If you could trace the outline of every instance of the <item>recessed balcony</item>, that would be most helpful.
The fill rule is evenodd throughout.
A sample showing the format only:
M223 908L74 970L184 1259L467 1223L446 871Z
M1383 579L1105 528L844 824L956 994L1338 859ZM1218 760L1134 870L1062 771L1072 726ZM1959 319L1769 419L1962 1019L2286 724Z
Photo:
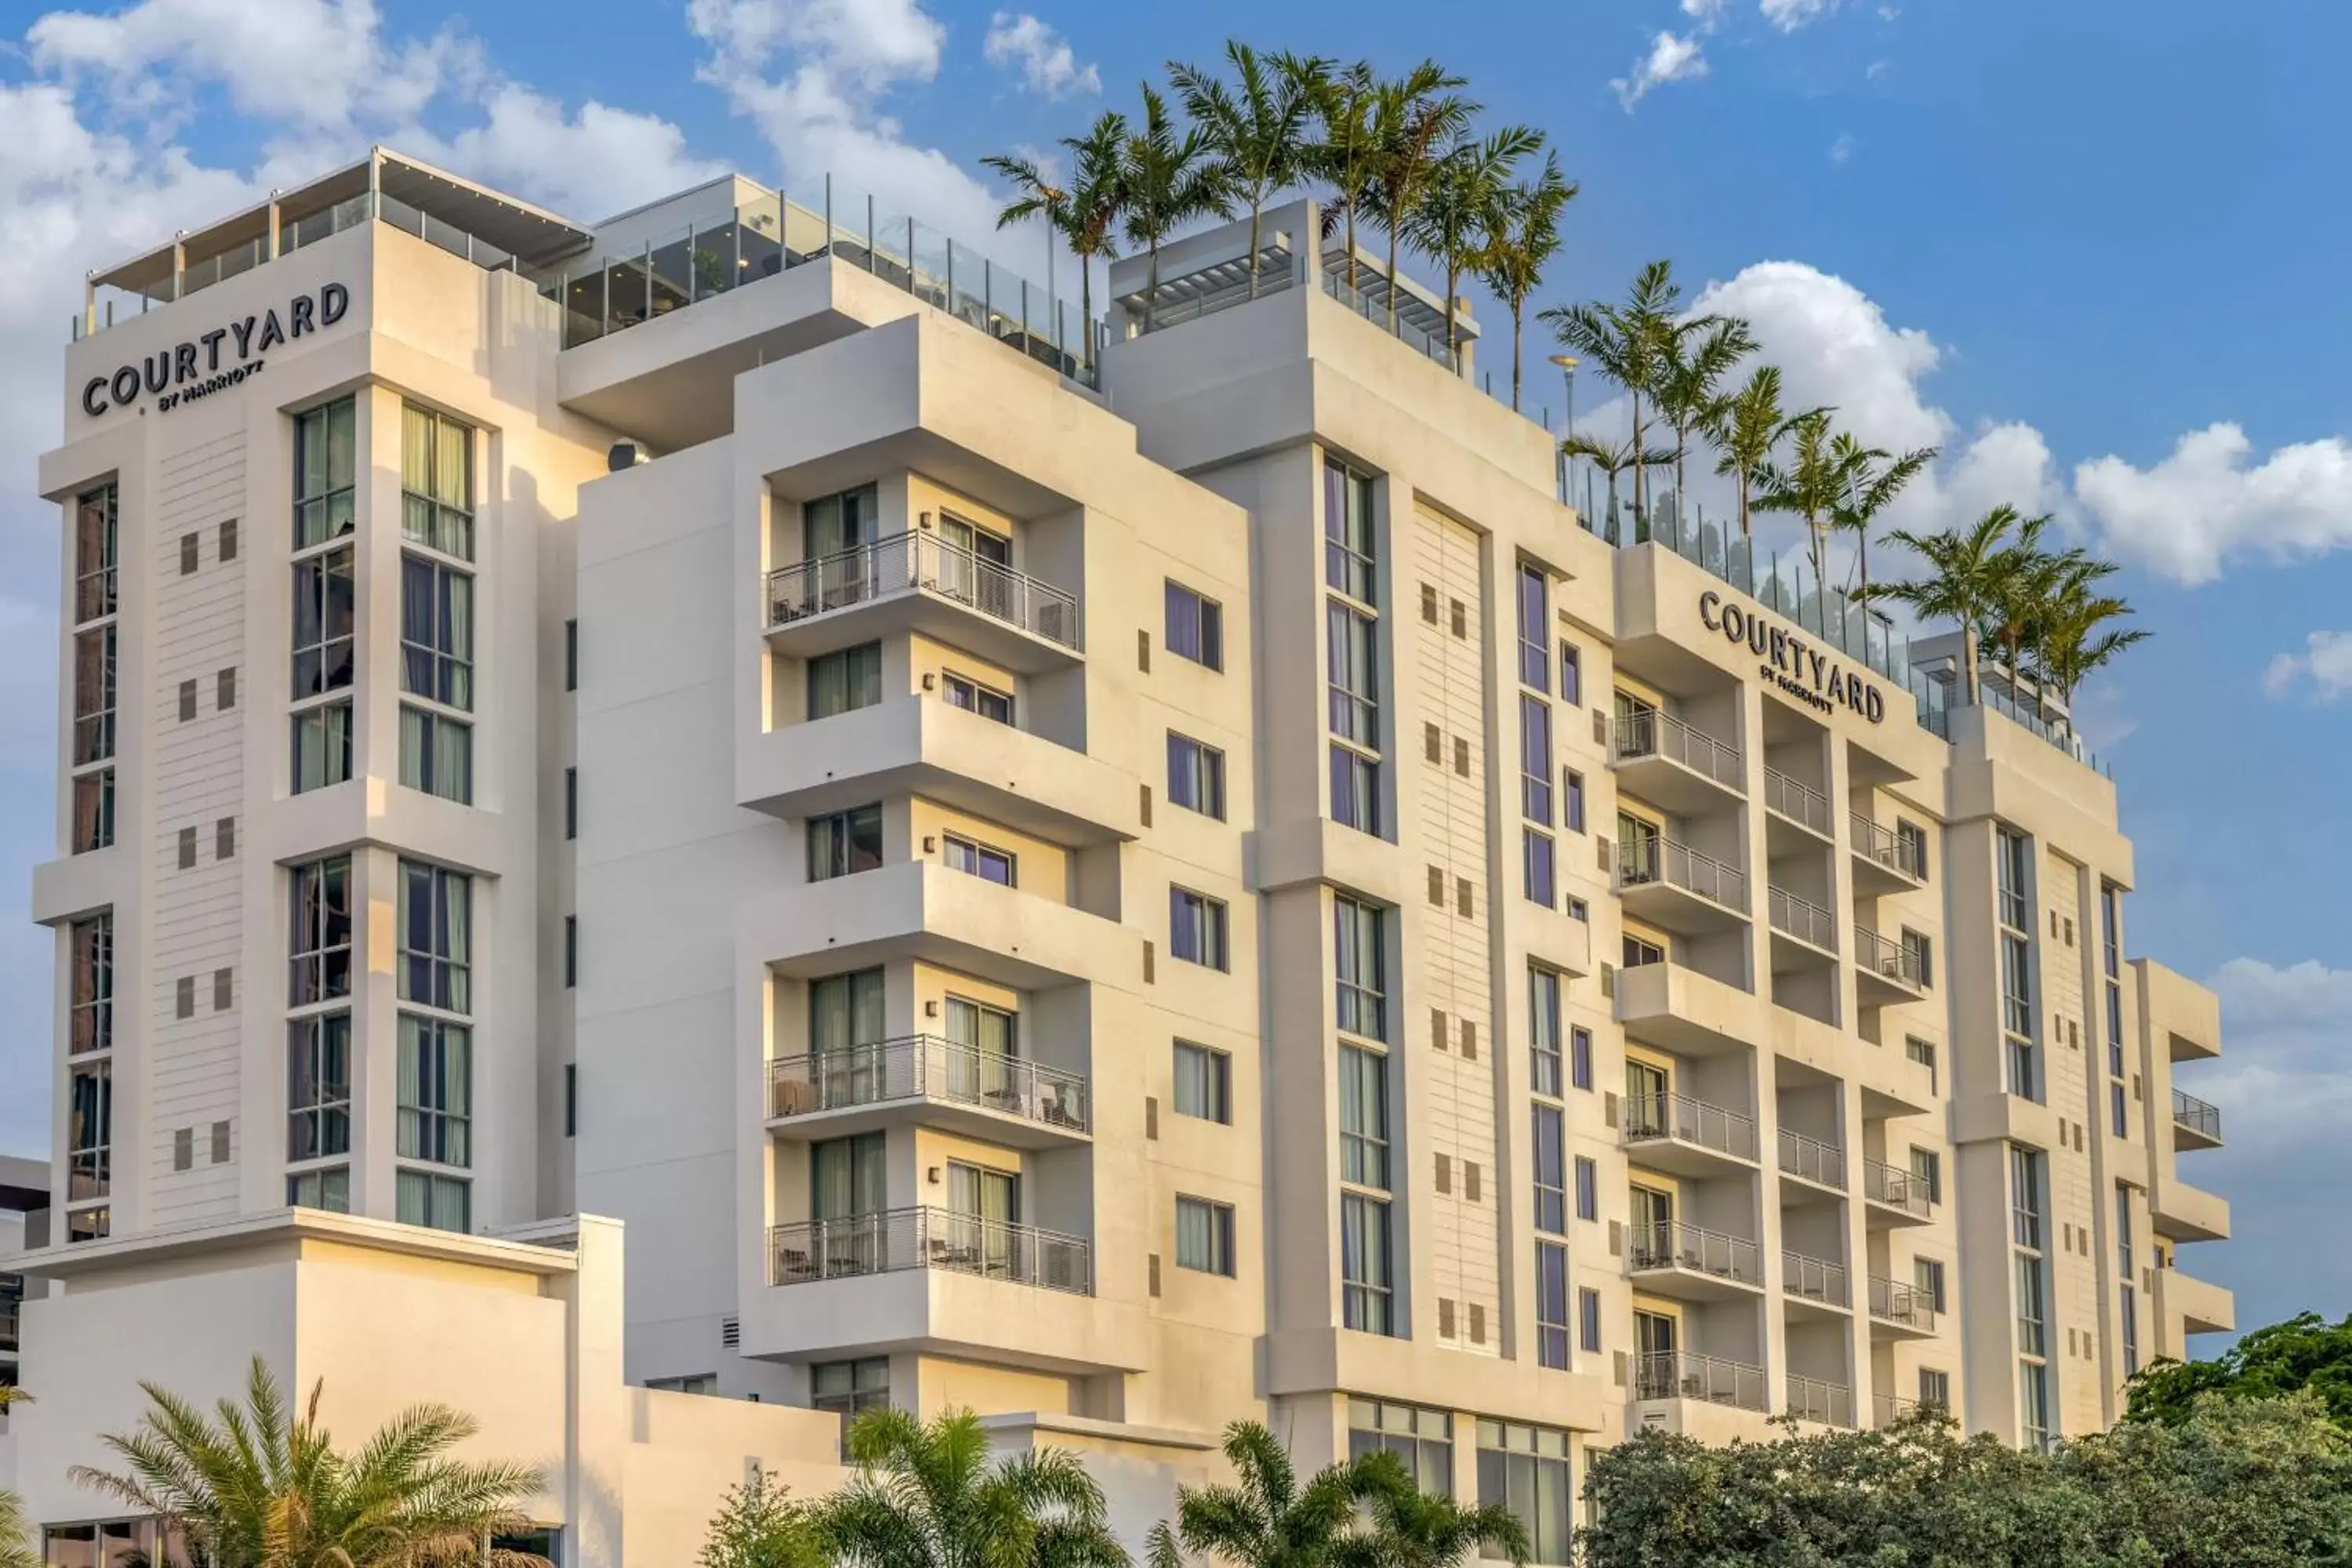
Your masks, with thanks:
M1006 668L1032 675L1069 667L1082 658L1078 603L1070 593L918 529L772 571L764 583L763 621L771 647L788 657L808 658L881 637L914 632L959 647Z
M1763 799L1767 809L1768 845L1775 858L1804 849L1817 849L1833 843L1833 809L1828 795L1768 764L1764 770Z
M1868 1281L1868 1313L1874 1337L1902 1340L1932 1337L1937 1331L1937 1315L1928 1297L1909 1284L1874 1276Z
M1854 1425L1853 1397L1850 1386L1791 1373L1786 1379L1787 1414L1797 1419L1849 1428Z
M1010 1057L935 1036L928 1035L778 1059L772 1068L771 1128L809 1138L846 1136L915 1118L930 1126L1014 1147L1045 1147L1087 1142L1091 1123L1087 1084L1084 1077L1024 1058Z
M1841 1147L1784 1127L1778 1131L1778 1165L1783 1175L1794 1178L1804 1186L1795 1190L1783 1185L1783 1196L1801 1195L1808 1188L1828 1194L1843 1196L1847 1188L1845 1151Z
M1768 887L1768 913L1771 933L1772 972L1777 973L1835 964L1838 952L1837 921L1829 910L1786 889Z
M1733 928L1749 921L1748 883L1744 871L1694 847L1663 837L1619 841L1615 889L1627 915L1677 934L1702 935Z
M1913 890L1926 885L1927 871L1922 841L1883 826L1864 814L1857 812L1851 815L1852 845L1854 887L1858 896L1873 896Z
M1738 808L1745 799L1745 767L1741 751L1664 712L1647 710L1622 716L1615 721L1612 762L1622 791L1678 816L1697 816Z
M806 1221L778 1226L772 1231L772 1283L780 1287L910 1270L944 1270L1010 1284L1079 1295L1092 1294L1091 1249L1086 1238L926 1205L837 1219Z
M1845 1316L1851 1306L1847 1271L1842 1264L1785 1248L1781 1254L1782 1290L1790 1316L1797 1318L1827 1318Z
M1865 1216L1870 1228L1926 1225L1933 1221L1933 1202L1927 1182L1910 1172L1874 1160L1865 1159L1864 1165Z
M1629 1270L1646 1290L1665 1297L1699 1302L1742 1299L1762 1291L1760 1251L1756 1242L1692 1225L1669 1223L1632 1227L1628 1248Z
M1920 1402L1913 1398L1887 1394L1876 1394L1873 1395L1874 1428L1883 1429L1893 1426L1916 1414L1921 1408Z
M1624 1107L1624 1141L1637 1163L1662 1172L1697 1177L1755 1170L1758 1157L1757 1127L1752 1118L1680 1094L1629 1097Z
M1636 1357L1633 1395L1638 1400L1692 1399L1759 1412L1769 1409L1768 1379L1761 1367L1712 1356L1689 1352L1664 1352Z
M1898 942L1891 942L1867 927L1857 925L1853 929L1855 947L1854 956L1858 1002L1864 1006L1895 1005L1921 1000L1926 995L1927 981L1917 952Z
M2221 1117L2219 1108L2175 1088L2172 1096L2172 1117L2175 1151L2200 1150L2220 1147L2222 1143Z

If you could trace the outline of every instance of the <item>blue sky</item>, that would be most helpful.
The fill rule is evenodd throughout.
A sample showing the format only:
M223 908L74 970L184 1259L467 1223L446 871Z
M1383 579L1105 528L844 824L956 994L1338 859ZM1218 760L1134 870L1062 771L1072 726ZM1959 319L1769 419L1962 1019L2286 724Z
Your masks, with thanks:
M2001 500L2057 513L2076 536L2127 563L2124 588L2157 636L2085 697L2084 725L2114 764L2147 892L2130 901L2128 943L2223 990L2230 1058L2185 1074L2186 1086L2225 1107L2231 1148L2189 1159L2188 1175L2236 1201L2238 1240L2191 1251L2189 1267L2238 1288L2242 1322L2352 1306L2352 1252L2311 1243L2337 1226L2333 1193L2352 1176L2352 1084L2342 1050L2352 1007L2352 834L2340 813L2352 629L2352 391L2338 361L2352 331L2344 216L2309 194L2333 187L2348 128L2333 68L2352 50L2352 6L2172 0L1596 0L1430 10L1381 0L1195 5L1179 16L1054 0L675 0L460 6L384 0L147 0L78 10L0 3L0 857L19 887L49 848L53 805L56 515L28 499L35 455L57 437L58 347L82 273L384 141L590 220L733 165L765 180L836 177L983 242L994 195L975 160L1070 134L1172 56L1206 62L1228 37L1404 67L1437 45L1496 119L1544 129L1581 187L1544 301L1615 293L1641 261L1669 255L1696 296L1749 315L1799 401L1827 402L1882 446L1939 445L1945 458L1905 502L1905 521L1932 527ZM0 923L0 1147L35 1150L45 1137L49 945L38 931ZM1039 243L1024 235L991 247L1030 269Z

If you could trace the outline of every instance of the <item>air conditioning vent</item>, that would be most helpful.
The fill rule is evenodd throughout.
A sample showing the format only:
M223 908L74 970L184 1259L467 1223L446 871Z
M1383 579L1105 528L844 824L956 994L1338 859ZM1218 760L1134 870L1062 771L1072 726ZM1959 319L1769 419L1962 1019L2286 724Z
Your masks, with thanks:
M722 1347L730 1349L738 1349L740 1342L740 1318L730 1315L722 1318L720 1325L720 1336Z

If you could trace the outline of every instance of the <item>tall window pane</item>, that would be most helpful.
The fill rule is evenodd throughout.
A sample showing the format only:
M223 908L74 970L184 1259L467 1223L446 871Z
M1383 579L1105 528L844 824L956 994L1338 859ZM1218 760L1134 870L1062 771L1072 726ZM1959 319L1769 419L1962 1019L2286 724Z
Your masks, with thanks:
M1327 651L1328 661L1328 720L1332 733L1370 750L1377 751L1380 745L1377 622L1359 610L1335 600L1327 605Z
M290 955L289 1005L297 1006L350 994L352 938L349 858L338 858L298 866L291 870Z
M472 429L464 424L427 409L403 405L403 531L409 539L446 554L470 560L474 552Z
M1344 1324L1348 1329L1387 1335L1393 1333L1391 1258L1390 1253L1389 1206L1386 1202L1352 1193L1341 1197L1341 1226Z
M1540 568L1522 563L1517 573L1516 601L1520 683L1538 691L1549 690L1549 614L1548 579Z
M108 1196L110 1191L110 1161L111 1058L100 1058L72 1068L68 1079L68 1195L69 1201Z
M473 735L470 723L404 704L400 710L401 781L404 785L462 804L471 804Z
M288 1030L289 1133L287 1159L294 1163L348 1152L350 1146L350 1015L340 1011L289 1020Z
M292 673L291 696L297 701L352 686L354 673L354 551L344 546L303 558L293 565Z
M877 641L812 658L807 664L808 717L814 721L877 704L881 700L881 646Z
M353 521L353 489L355 470L355 412L353 399L346 397L297 416L295 423L295 548L310 547L352 531Z
M106 1050L112 1046L113 955L112 951L113 925L110 909L71 923L68 1054L81 1055Z
M73 647L74 717L72 761L77 766L114 757L115 750L117 659L117 626L111 622L76 634Z
M399 924L401 934L399 994L402 999L460 1013L470 1012L470 877L422 862L404 860L400 864Z
M348 781L352 773L352 707L348 701L313 706L293 715L290 723L291 789L296 794Z
M80 495L76 503L74 555L75 577L73 624L81 625L115 613L117 605L118 542L117 489L111 483Z
M1372 479L1326 456L1324 469L1324 487L1327 584L1329 587L1367 604L1374 601L1376 547L1372 502Z
M404 691L461 710L471 710L473 689L473 579L468 574L416 555L403 555L402 686Z
M465 1026L404 1013L399 1018L398 1105L398 1154L459 1167L470 1164L470 1030Z
M1532 965L1528 971L1529 1024L1531 1052L1531 1086L1535 1093L1554 1096L1561 1094L1560 982L1558 973Z
M1335 896L1333 902L1337 1021L1341 1030L1372 1039L1386 1040L1384 919L1381 910L1348 897Z

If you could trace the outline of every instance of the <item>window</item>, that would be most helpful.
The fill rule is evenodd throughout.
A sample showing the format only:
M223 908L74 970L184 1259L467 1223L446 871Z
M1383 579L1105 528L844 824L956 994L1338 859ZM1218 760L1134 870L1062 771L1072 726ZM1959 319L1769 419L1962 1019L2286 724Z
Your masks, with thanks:
M463 874L405 858L400 864L399 921L401 951L398 993L401 999L463 1014L470 1011L470 879Z
M579 1102L578 1089L578 1073L576 1064L565 1064L562 1072L562 1096L564 1137L574 1138L577 1132Z
M578 974L578 922L576 915L566 914L563 918L562 963L563 984L567 989L576 986Z
M237 698L237 686L236 668L230 667L218 671L215 678L216 709L225 711L235 708Z
M563 677L565 692L575 692L578 688L579 668L579 622L576 617L564 621L563 640Z
M200 534L192 531L182 535L180 540L179 561L179 571L182 575L193 574L198 570L200 560Z
M888 1357L872 1357L855 1360L814 1363L811 1369L811 1404L814 1408L837 1413L845 1427L857 1414L867 1409L886 1406L889 1404Z
M1375 602L1375 540L1372 479L1349 468L1327 454L1324 464L1324 495L1327 586L1368 605Z
M703 1396L714 1396L719 1394L716 1373L706 1373L663 1378L648 1378L644 1384L648 1390L677 1393Z
M293 564L292 674L291 695L297 701L352 686L354 670L354 550L347 545L304 557Z
M289 1006L300 1006L350 994L352 934L349 858L338 858L298 866L290 869L291 913Z
M1575 1088L1589 1091L1593 1086L1592 1038L1590 1030L1577 1026L1570 1030L1570 1051L1571 1080Z
M429 410L403 404L403 531L406 538L448 555L469 560L474 556L472 430L466 425Z
M1916 1037L1906 1037L1906 1053L1907 1060L1926 1066L1930 1071L1931 1090L1935 1089L1937 1062L1937 1048L1933 1042Z
M470 1031L466 1026L404 1013L399 1018L397 1149L400 1157L462 1167L470 1164Z
M2039 1356L2046 1354L2046 1331L2042 1286L2043 1273L2042 1258L2021 1251L2016 1257L2018 1303L2019 1344L2021 1353Z
M352 706L347 701L311 707L294 715L291 721L291 790L296 794L348 781L352 775Z
M942 674L942 691L949 705L974 712L986 719L1008 725L1014 723L1014 698L1010 694L950 671Z
M807 719L814 721L878 704L881 700L881 647L878 641L844 649L810 659L807 664Z
M877 868L882 864L881 805L876 804L810 818L807 824L808 877L811 881L828 879Z
M81 854L110 847L115 839L115 770L110 766L77 775L72 779L72 853Z
M1370 1039L1386 1041L1385 982L1385 922L1382 910L1341 894L1333 899L1337 1025L1339 1030Z
M225 521L219 525L218 559L224 563L236 560L238 551L238 521L233 518Z
M1179 887L1171 887L1170 951L1172 957L1221 971L1228 970L1228 907L1221 900Z
M1343 742L1334 741L1329 747L1331 817L1336 823L1379 837L1384 830L1381 804L1379 761Z
M396 1174L396 1217L402 1223L461 1233L470 1232L470 1182L463 1178L402 1168Z
M1391 1186L1388 1128L1388 1060L1383 1053L1343 1044L1339 1054L1341 1178L1349 1184L1387 1191Z
M578 834L578 770L576 766L567 766L563 771L563 793L562 805L563 836L566 841L576 840Z
M333 1166L289 1174L287 1179L287 1202L289 1205L337 1213L350 1213L349 1166Z
M1522 685L1541 692L1549 690L1549 617L1548 577L1539 567L1522 562L1517 570L1516 599L1519 679Z
M2118 1182L2115 1190L2115 1228L2116 1237L2118 1274L2125 1279L2130 1279L2135 1274L2135 1255L2133 1236L2131 1188Z
M74 641L74 721L72 761L75 767L114 757L117 692L117 626L110 622L77 633Z
M1165 644L1171 652L1215 670L1223 668L1222 628L1222 605L1171 580L1165 585Z
M1227 1053L1180 1039L1174 1043L1174 1108L1177 1114L1224 1124L1231 1124L1231 1059Z
M1558 1429L1481 1419L1477 1423L1477 1471L1480 1505L1504 1509L1518 1521L1532 1549L1529 1561L1536 1565L1566 1565L1573 1560L1570 1522L1575 1492L1571 1487L1568 1433Z
M472 727L464 721L404 704L400 710L400 765L402 784L461 804L471 803L472 774Z
M287 1159L291 1163L350 1152L351 1105L350 1069L351 1016L340 1010L291 1020L289 1025L289 1128Z
M954 835L945 835L942 838L942 860L949 868L1008 888L1017 886L1016 858L1011 853Z
M117 613L118 532L117 488L110 484L83 493L77 499L75 517L75 582L73 623L79 626Z
M1341 1195L1341 1226L1344 1326L1351 1330L1385 1335L1394 1333L1388 1203L1351 1192Z
M1939 1260L1921 1258L1914 1259L1914 1289L1935 1311L1941 1313L1947 1310L1945 1265Z
M2011 930L2030 933L2033 929L2031 914L2030 842L2023 834L2006 827L1999 828L1996 848L2000 923Z
M413 554L404 554L402 561L402 690L464 711L473 708L473 578L468 573Z
M805 502L803 509L803 556L812 561L875 542L878 504L878 486L871 484Z
M110 1188L111 1059L102 1058L73 1067L68 1077L68 1201L108 1197Z
M2017 1246L2039 1251L2043 1246L2042 1222L2042 1154L2036 1151L2012 1146L2010 1150L2010 1177L2014 1241Z
M1928 878L1928 863L1927 839L1924 829L1916 824L1898 819L1895 829L1898 863L1922 882Z
M1939 1370L1921 1368L1918 1376L1918 1402L1923 1405L1948 1410L1950 1405L1949 1373Z
M2111 1129L2114 1136L2120 1139L2129 1136L2127 1100L2125 1085L2119 1081L2112 1081L2110 1085Z
M1601 1296L1598 1290L1584 1287L1579 1293L1580 1345L1587 1353L1597 1353L1601 1350Z
M193 679L180 682L178 693L178 716L181 722L189 722L197 717L197 684Z
M1557 1097L1561 1093L1560 981L1558 973L1531 964L1528 972L1531 1059L1531 1087L1534 1093Z
M1380 749L1380 725L1378 670L1378 623L1373 617L1343 603L1333 601L1327 605L1328 700L1329 727L1333 734L1375 752Z
M73 921L69 929L70 999L69 1004L68 1054L79 1056L109 1049L112 1047L113 924L110 910Z
M1627 932L1622 936L1622 966L1628 969L1646 966L1665 962L1665 951L1660 944Z
M2137 1290L2133 1283L2126 1282L2120 1286L2120 1329L2126 1377L2137 1375L2140 1363L2138 1343Z
M355 412L352 398L346 397L295 416L295 549L305 549L350 533L353 526L353 489L355 470Z
M1580 834L1585 831L1586 823L1584 781L1582 773L1567 770L1563 774L1563 823L1568 832Z
M1230 1205L1181 1195L1176 1200L1176 1261L1179 1268L1231 1277L1234 1276L1234 1209Z
M1522 692L1519 706L1519 726L1522 771L1522 809L1525 816L1546 826L1553 821L1551 709L1548 701Z
M1531 827L1523 828L1523 891L1528 900L1547 909L1555 907L1557 902L1556 845L1551 835Z
M1580 650L1574 644L1564 641L1559 644L1559 700L1570 706L1580 705Z
M2032 964L2030 939L2012 931L2000 933L2008 1092L2036 1101L2041 1099L2036 1045L2032 1034L2035 1025L2032 997Z
M1453 1492L1452 1415L1447 1412L1390 1402L1351 1397L1349 1403L1349 1458L1384 1450L1396 1455L1420 1490L1434 1496L1450 1497Z
M1570 1367L1568 1309L1569 1286L1568 1252L1559 1243L1538 1240L1536 1245L1535 1290L1538 1364L1549 1369L1566 1370Z
M1168 768L1168 797L1172 804L1221 820L1225 816L1225 761L1223 752L1171 731L1167 735Z
M1921 988L1932 988L1934 973L1932 941L1927 935L1905 927L1900 935L1901 947L1909 965L1916 974Z
M1536 1230L1553 1235L1565 1235L1567 1215L1563 1115L1559 1106L1538 1103L1532 1106L1533 1226ZM1580 1159L1578 1177L1583 1176Z
M1924 1190L1931 1203L1939 1204L1943 1201L1940 1175L1940 1157L1937 1152L1915 1146L1910 1148L1908 1157L1910 1173L1914 1182Z
M1575 1161L1576 1212L1578 1219L1588 1222L1598 1222L1597 1185L1597 1163L1589 1157L1578 1156Z

